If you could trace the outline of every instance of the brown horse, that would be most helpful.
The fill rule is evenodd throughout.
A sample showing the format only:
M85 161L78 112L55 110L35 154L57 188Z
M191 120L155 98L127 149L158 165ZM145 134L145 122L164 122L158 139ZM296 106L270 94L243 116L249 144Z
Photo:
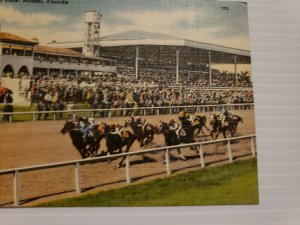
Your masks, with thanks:
M208 127L206 125L207 120L206 116L204 116L196 115L194 118L192 123L194 128L195 128L196 131L197 129L196 136L197 136L202 132L204 136L205 134L203 130L203 127L205 127L207 131L210 131Z
M64 126L61 131L62 135L63 134L69 133L73 144L79 152L81 156L83 159L88 157L89 156L94 156L98 153L97 152L100 147L100 142L104 135L100 135L98 131L97 130L98 127L96 126L91 130L93 134L92 138L90 136L85 139L83 137L83 133L80 129L76 127L75 123L73 121L69 121L67 120Z
M101 123L98 128L99 134L104 136L106 139L107 153L109 154L113 154L117 153L115 152L117 149L119 154L123 152L123 147L126 146L126 148L125 152L129 152L130 149L132 145L136 139L135 135L133 134L129 131L123 131L121 128L119 133L111 131L111 125L110 125L106 123ZM123 157L119 164L118 163L118 167L121 167L123 162L124 161L126 157ZM122 128L122 126L120 125L116 125L117 127Z
M212 125L211 136L213 140L218 138L219 134L222 133L224 138L227 139L226 134L228 131L231 135L232 138L235 134L237 130L237 125L238 127L239 122L243 122L243 120L240 116L234 115L230 118L227 118L223 121L225 122L223 125L221 120L220 120L218 115L215 114L210 117L210 124Z
M127 121L125 121L124 127L126 127L130 126L132 129L136 137L140 144L140 147L146 146L147 145L153 141L154 135L156 131L156 130L155 126L149 123L147 123L143 126L138 126L138 124L134 117L132 117Z
M157 126L157 134L163 134L165 138L165 142L166 146L171 146L183 144L194 143L196 142L192 136L188 137L187 134L184 136L177 135L175 130L170 129L170 125L168 123L160 121L158 125ZM180 148L177 148L177 151L179 156L182 160L186 160L186 158L181 152ZM196 147L191 147L192 150L198 150L198 148Z

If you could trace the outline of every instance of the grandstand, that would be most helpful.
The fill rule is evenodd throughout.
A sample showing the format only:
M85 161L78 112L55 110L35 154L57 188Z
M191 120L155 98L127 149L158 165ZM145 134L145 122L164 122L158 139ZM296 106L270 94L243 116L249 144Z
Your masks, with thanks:
M135 78L138 79L140 68L168 71L173 71L176 82L178 85L181 71L194 71L203 72L208 74L209 84L212 85L213 81L213 73L212 64L233 64L235 69L235 83L238 84L238 79L237 64L250 64L251 60L249 51L210 44L193 41L167 35L151 32L134 30L107 36L101 37L99 42L100 44L100 56L103 57L117 60L118 66L133 67ZM82 52L83 41L69 42L56 42L48 43L48 46L67 48Z
M130 105L134 105L143 107L147 106L204 104L253 103L251 76L247 72L239 73L237 69L238 64L251 64L250 51L194 41L163 34L145 31L133 30L106 36L100 37L100 13L99 18L89 17L85 22L89 29L91 21L97 25L92 48L85 40L80 41L66 42L53 41L45 46L39 44L36 36L31 40L12 34L0 32L0 76L7 78L21 78L24 82L4 80L15 93L14 99L21 94L33 105L43 103L48 110L50 105L54 106L57 102L49 102L45 104L43 96L52 95L53 99L59 99L64 102L75 102L88 103L94 107L109 108L124 107ZM220 71L212 67L216 64L234 64L234 72ZM91 54L85 54L84 46L91 49ZM90 12L86 11L86 15L95 15L96 11ZM22 82L26 87L20 87Z
M115 72L116 61L103 58L104 57L91 57L85 56L78 52L68 49L45 46L39 45L37 37L32 40L29 40L10 33L0 32L0 71L2 77L7 77L16 78L33 75L40 71L44 71L45 74L49 76L52 71L61 75L66 71L72 71L76 76L80 73L111 72Z

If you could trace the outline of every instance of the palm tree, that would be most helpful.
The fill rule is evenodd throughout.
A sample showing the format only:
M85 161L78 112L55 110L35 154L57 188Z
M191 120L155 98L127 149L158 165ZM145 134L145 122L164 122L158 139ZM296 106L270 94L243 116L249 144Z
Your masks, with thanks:
M228 71L224 70L223 70L221 74L221 75L226 76L228 75Z
M250 72L248 71L241 71L241 74L239 74L240 79L243 83L243 81L248 82L250 82L250 74L249 76Z

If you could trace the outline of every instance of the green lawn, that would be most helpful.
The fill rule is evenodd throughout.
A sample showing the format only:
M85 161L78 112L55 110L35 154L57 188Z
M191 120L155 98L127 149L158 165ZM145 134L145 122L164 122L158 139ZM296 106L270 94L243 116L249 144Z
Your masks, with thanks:
M23 121L32 121L32 114L18 114L20 115L15 115L13 116L13 120L14 122ZM14 112L24 112L37 111L37 107L25 106L15 106L14 104ZM75 104L73 109L92 109L90 108L92 107L87 104ZM90 117L92 113L88 112L78 112L76 114L78 118L80 116L85 117ZM63 118L71 118L67 113L63 113ZM0 112L4 112L3 111L4 104L0 104ZM53 116L51 112L48 117L48 120L53 119ZM42 121L44 119L44 115L42 115L41 118ZM36 120L38 115L38 113L36 116Z
M250 160L235 162L231 164L199 170L171 176L171 177L129 186L125 188L105 191L94 194L87 194L80 197L65 199L37 205L37 206L42 207L55 206L53 207L72 206L126 206L168 206L191 205L217 205L240 204L258 204L258 190L257 163L255 158Z
M28 114L23 114L25 115L14 115L13 118L14 121L31 121L32 119L32 115ZM14 112L20 112L35 111L35 108L30 106L14 106ZM3 112L3 109L4 105L2 104L0 104L0 112Z

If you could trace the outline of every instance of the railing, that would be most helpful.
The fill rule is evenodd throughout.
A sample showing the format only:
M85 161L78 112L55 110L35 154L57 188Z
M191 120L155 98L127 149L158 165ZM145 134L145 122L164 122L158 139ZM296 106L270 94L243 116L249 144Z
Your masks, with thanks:
M249 135L231 138L201 142L173 146L169 146L138 151L118 154L109 156L106 156L88 159L70 161L58 163L40 165L13 169L3 170L0 171L0 175L9 174L14 174L13 181L13 187L14 205L19 206L20 201L19 194L19 190L20 186L19 181L19 174L22 172L27 172L44 169L62 167L74 165L75 189L78 194L82 193L81 192L80 171L80 165L88 163L92 163L99 162L103 161L107 159L114 159L124 157L126 157L126 182L131 184L130 169L130 156L141 155L141 154L158 152L165 151L165 159L166 171L167 175L171 174L169 153L171 149L190 147L197 146L200 160L200 164L203 169L206 166L205 163L203 151L203 145L213 144L215 143L227 141L227 145L228 157L229 162L233 162L233 159L231 147L231 141L242 139L251 139L251 153L254 157L256 155L254 138L257 136L253 134Z
M119 116L129 116L133 114L145 116L148 115L175 114L180 112L180 110L192 111L198 113L212 111L220 111L224 106L229 110L239 110L254 109L254 103L247 103L245 104L230 104L208 105L200 105L178 106L174 106L152 107L128 108L122 108L100 109L87 109L69 110L47 111L38 111L16 112L12 112L0 113L0 116L4 116L8 117L7 121L12 122L13 120L13 115L32 115L32 122L37 120L36 116L43 114L53 114L53 120L58 119L63 113L67 113L69 117L76 118L76 113L91 113L90 117L94 118L96 115L96 113L101 113L104 115L101 117L111 117L116 115L118 112Z

